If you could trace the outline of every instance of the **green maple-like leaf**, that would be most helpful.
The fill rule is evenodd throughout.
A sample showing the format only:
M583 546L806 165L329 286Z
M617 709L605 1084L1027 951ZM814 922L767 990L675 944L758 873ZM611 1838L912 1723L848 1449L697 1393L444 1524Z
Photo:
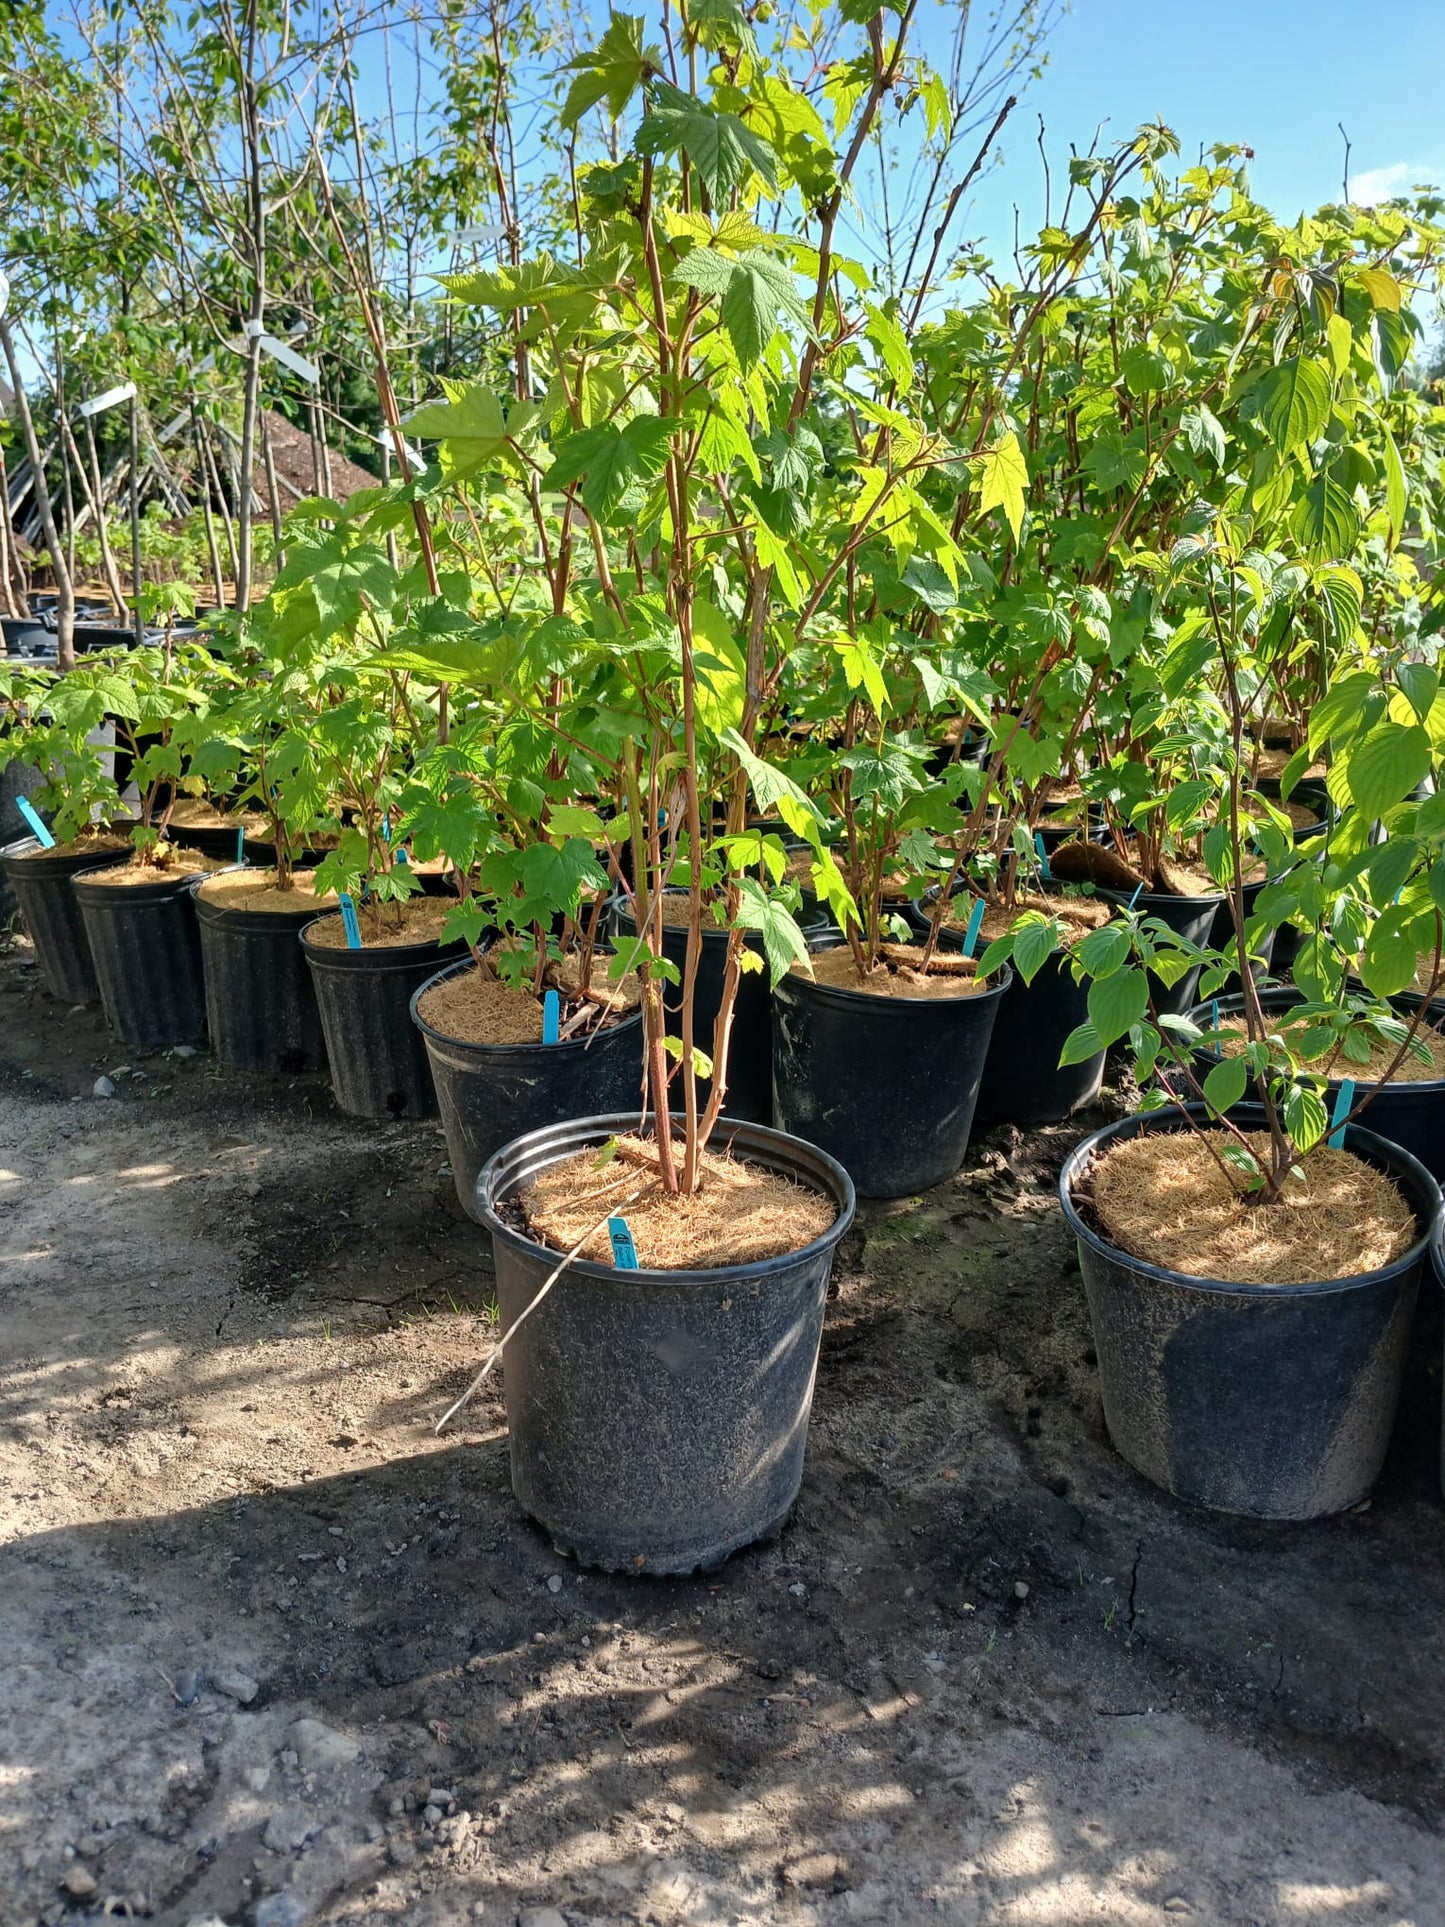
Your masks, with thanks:
M606 520L633 484L656 476L666 464L669 436L677 424L672 418L640 416L621 426L609 423L578 431L556 445L553 464L543 479L543 487L558 491L580 481L583 504L601 520Z
M643 46L643 18L613 13L605 34L595 49L568 64L577 75L570 88L560 118L563 129L574 130L583 114L605 99L611 120L619 119L632 96L647 77L661 66L664 57L658 46Z
M716 111L697 97L660 81L655 83L653 103L638 129L634 144L640 156L686 154L715 206L722 206L733 189L741 187L755 173L769 193L777 189L776 167L772 147L735 115Z
M535 424L538 411L531 403L514 403L508 415L496 394L484 384L475 384L450 400L428 403L408 417L406 425L414 435L441 442L443 475L457 481L504 460L514 467L517 461L511 444Z

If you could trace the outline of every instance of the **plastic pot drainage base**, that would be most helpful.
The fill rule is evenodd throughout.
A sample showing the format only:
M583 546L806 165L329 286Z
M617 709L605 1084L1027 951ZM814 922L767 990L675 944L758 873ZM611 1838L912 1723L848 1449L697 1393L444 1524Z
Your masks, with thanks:
M854 1220L854 1190L845 1171L815 1148L763 1126L723 1119L717 1137L744 1155L808 1183L836 1203L839 1216L823 1237L801 1251L753 1264L710 1270L625 1272L587 1261L574 1262L508 1345L503 1363L514 1494L560 1548L588 1565L616 1571L681 1574L718 1565L732 1552L781 1530L799 1495L825 1299L834 1251ZM540 1169L638 1125L637 1113L570 1121L517 1139L495 1155L478 1178L478 1214L492 1234L502 1329L525 1311L562 1255L525 1237L499 1212Z
M140 885L109 886L92 878L113 866L102 863L76 876L72 884L89 942L104 1013L119 1042L142 1049L205 1041L206 1005L199 932L192 897L193 877L189 874Z
M468 956L427 978L410 996L410 1016L424 1042L445 1133L458 1198L464 1210L479 1221L476 1178L484 1165L509 1141L578 1116L609 1114L640 1098L643 1063L642 1016L640 1010L587 1037L567 1039L553 1045L530 1043L497 1045L457 1040L436 1029L419 1014L420 999L432 988L476 966Z
M320 918L303 926L299 939L313 979L336 1101L347 1114L378 1119L431 1118L439 1113L424 1040L411 1018L411 999L416 989L444 965L467 955L465 941L440 946L435 942L354 949L314 944L306 936Z
M1087 1137L1068 1158L1058 1181L1062 1208L1075 1237L1091 1315L1106 1422L1114 1447L1139 1473L1180 1499L1225 1512L1262 1518L1304 1520L1343 1511L1370 1493L1383 1463L1396 1413L1419 1278L1441 1211L1440 1188L1418 1160L1370 1132L1351 1126L1345 1146L1393 1177L1416 1212L1420 1233L1410 1250L1388 1266L1353 1279L1296 1285L1248 1286L1176 1274L1134 1257L1108 1242L1077 1208L1072 1193L1101 1149L1144 1130L1186 1129L1182 1106L1125 1119ZM1250 1127L1263 1116L1242 1107L1241 1122Z

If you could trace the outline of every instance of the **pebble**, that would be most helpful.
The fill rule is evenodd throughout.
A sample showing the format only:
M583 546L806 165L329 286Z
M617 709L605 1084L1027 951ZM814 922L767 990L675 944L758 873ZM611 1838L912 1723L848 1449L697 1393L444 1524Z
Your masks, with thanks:
M83 1901L93 1898L98 1892L98 1884L95 1878L87 1868L76 1863L68 1868L60 1883L63 1889L71 1898Z
M311 1814L297 1802L288 1802L271 1815L262 1833L262 1843L273 1853L287 1853L299 1850L316 1829L317 1822Z
M111 1074L114 1078L118 1079L132 1073L133 1068L129 1063L114 1067Z
M254 1927L299 1927L307 1918L311 1910L310 1906L293 1893L282 1893L267 1897L258 1904L254 1916Z
M807 1589L803 1583L799 1582L795 1582L788 1587L789 1594L799 1598L805 1597Z
M113 1099L116 1094L116 1086L108 1076L102 1075L95 1080L92 1095L98 1099Z
M188 1044L181 1044L174 1047L171 1054L177 1059L188 1060L198 1056L198 1048Z
M563 1581L560 1575L554 1574L547 1579L547 1588L550 1593L557 1594L561 1592L563 1585Z
M567 1927L567 1922L560 1911L552 1907L529 1907L521 1910L517 1918L517 1927Z
M360 1747L356 1741L315 1719L303 1718L293 1723L288 1730L288 1737L302 1766L311 1772L351 1764L359 1757Z
M1029 1598L1030 1588L1026 1582L1019 1581L1014 1584L1013 1590L1015 1598L1021 1601Z
M415 1845L403 1838L393 1841L388 1850L388 1858L391 1864L400 1868L410 1867L415 1861L417 1856Z
M194 1703L206 1683L204 1674L199 1668L188 1668L175 1675L174 1688L176 1701L182 1707L188 1707Z
M216 1670L211 1677L211 1683L216 1690L243 1705L248 1705L255 1700L259 1691L259 1683L240 1669L227 1667Z
M424 1824L429 1828L435 1828L444 1815L441 1807L429 1803L424 1807L422 1816Z

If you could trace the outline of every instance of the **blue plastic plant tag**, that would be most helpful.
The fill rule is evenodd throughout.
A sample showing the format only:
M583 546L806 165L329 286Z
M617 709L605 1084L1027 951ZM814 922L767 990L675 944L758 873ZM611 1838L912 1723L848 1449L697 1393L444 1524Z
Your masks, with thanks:
M400 846L396 853L396 859L399 864L406 864L408 861L408 855L405 846Z
M235 861L238 866L244 866L245 862L244 846L245 834L244 826L238 826L236 842L236 856Z
M16 799L19 810L43 848L55 847L55 839L28 800L22 796Z
M390 842L391 838L391 830L389 812L383 812L381 823L383 837L385 841Z
M1040 865L1041 875L1046 879L1050 879L1052 874L1042 832L1037 830L1034 835L1034 842Z
M608 1219L608 1229L614 1264L618 1269L640 1269L633 1237L624 1217L615 1216Z
M556 1044L559 1039L560 1015L560 1003L559 994L556 989L548 989L544 995L543 1012L542 1040L545 1045Z
M1341 1082L1332 1110L1331 1122L1334 1127L1328 1140L1331 1148L1344 1149L1345 1121L1354 1103L1355 1084L1353 1079L1345 1079Z
M1131 911L1136 908L1140 897L1144 891L1145 886L1142 882L1136 889L1131 898L1128 906Z
M339 898L342 919L348 947L358 949L363 947L355 903L350 894L342 893Z
M1211 1028L1217 1032L1220 1025L1220 1016L1218 999L1214 999L1211 1003Z
M973 958L981 926L985 907L984 898L975 898L963 943L963 955L967 958Z

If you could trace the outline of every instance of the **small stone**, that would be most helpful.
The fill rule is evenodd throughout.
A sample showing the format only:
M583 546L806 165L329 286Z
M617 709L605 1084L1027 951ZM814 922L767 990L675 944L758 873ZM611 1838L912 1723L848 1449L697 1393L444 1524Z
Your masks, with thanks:
M391 1864L399 1868L411 1867L417 1857L416 1847L408 1840L403 1838L393 1841L388 1850L388 1858Z
M788 1587L789 1594L798 1598L806 1597L807 1587L801 1582L795 1582Z
M1013 1592L1016 1599L1022 1601L1028 1598L1030 1591L1028 1584L1022 1581L1017 1581L1014 1585Z
M182 1707L188 1707L194 1703L205 1685L205 1675L199 1668L189 1668L177 1673L174 1682L174 1692L177 1703Z
M88 1868L78 1863L69 1867L60 1883L63 1889L71 1898L83 1901L91 1899L98 1893L98 1882Z
M1190 1902L1183 1894L1175 1893L1167 1897L1163 1903L1163 1912L1177 1916L1190 1914L1194 1911Z
M536 1631L532 1636L532 1643L539 1645L544 1644L546 1636L542 1631Z
M344 1556L338 1556L335 1562L337 1573L345 1574L348 1569L348 1562Z
M301 1718L288 1729L288 1736L302 1766L310 1772L353 1764L361 1752L356 1741L315 1719Z
M131 1074L133 1067L127 1063L113 1068L111 1076L117 1079Z
M435 1828L443 1817L443 1809L435 1804L429 1804L424 1807L422 1816L424 1824L429 1828Z
M328 1535L339 1538L344 1536L344 1528L337 1526L328 1527Z
M289 1853L299 1850L316 1829L317 1821L298 1802L289 1802L276 1811L269 1819L262 1833L262 1843L273 1853Z
M427 1796L427 1804L445 1808L455 1803L456 1795L453 1789L434 1785L429 1788Z
M262 1793L269 1783L271 1775L271 1767L264 1763L245 1770L242 1777L250 1790L256 1793Z
M563 1581L560 1575L554 1574L547 1579L547 1588L550 1593L557 1594L561 1592L563 1585Z
M171 1054L177 1059L188 1060L198 1056L197 1047L187 1044L181 1044L174 1047Z
M258 1904L254 1917L255 1927L299 1927L307 1918L311 1910L310 1906L293 1893L282 1893L267 1897Z
M517 1918L517 1927L568 1927L565 1918L558 1909L551 1907L529 1907L521 1910Z
M108 1076L102 1075L95 1080L92 1095L98 1099L113 1099L116 1094L116 1086Z
M211 1677L211 1684L219 1692L243 1705L248 1705L255 1700L260 1689L258 1682L238 1668L225 1667L215 1670Z

